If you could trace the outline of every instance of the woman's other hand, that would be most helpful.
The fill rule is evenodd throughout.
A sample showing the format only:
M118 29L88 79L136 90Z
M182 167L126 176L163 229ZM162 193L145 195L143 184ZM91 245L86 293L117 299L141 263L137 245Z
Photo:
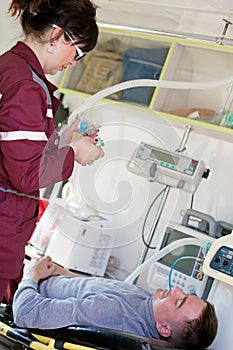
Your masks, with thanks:
M75 154L75 161L84 166L86 165L90 165L96 160L104 156L104 152L102 148L100 146L96 146L97 141L91 137L87 136L83 136L77 133L75 140L70 144L74 150Z

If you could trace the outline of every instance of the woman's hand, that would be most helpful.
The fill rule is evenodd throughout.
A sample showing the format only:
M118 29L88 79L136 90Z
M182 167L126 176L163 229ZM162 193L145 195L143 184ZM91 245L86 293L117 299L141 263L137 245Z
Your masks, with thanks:
M91 137L87 136L83 136L79 134L77 134L75 139L72 143L71 146L74 150L75 154L75 161L84 166L86 165L90 165L96 160L104 156L104 152L102 148L100 146L96 146L96 140L95 140Z
M70 144L71 143L73 138L74 132L77 132L79 123L80 123L80 119L78 116L77 119L69 126L63 130L62 131L60 137L59 149L65 146Z
M86 165L90 165L96 160L104 156L104 151L100 146L96 146L97 141L95 140L98 135L98 130L92 135L83 134L83 135L78 132L78 126L80 122L80 118L78 116L77 119L68 127L63 131L62 130L59 146L59 148L63 147L67 145L71 146L75 153L75 161L84 166Z

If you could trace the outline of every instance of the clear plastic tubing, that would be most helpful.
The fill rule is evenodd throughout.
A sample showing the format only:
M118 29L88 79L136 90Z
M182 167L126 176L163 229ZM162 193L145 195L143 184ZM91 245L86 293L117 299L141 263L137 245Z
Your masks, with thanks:
M68 124L72 123L77 117L97 103L100 100L112 94L129 88L140 87L157 87L173 89L181 89L185 90L188 89L192 90L193 89L202 90L215 89L221 86L233 83L233 77L223 80L214 81L208 82L189 82L175 81L171 81L148 79L139 79L131 80L117 84L113 86L102 90L93 95L88 99L71 114L69 118Z
M145 270L151 265L170 252L175 249L186 245L195 245L200 246L204 244L205 242L199 239L195 238L183 238L185 239L180 239L176 241L171 243L156 253L150 258L136 268L124 281L128 283L132 284L135 279L136 278Z

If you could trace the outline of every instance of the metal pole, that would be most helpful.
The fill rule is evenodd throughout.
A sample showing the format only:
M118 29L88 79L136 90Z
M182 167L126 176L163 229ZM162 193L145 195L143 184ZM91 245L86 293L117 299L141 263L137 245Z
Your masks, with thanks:
M179 153L181 153L185 151L187 142L188 140L189 135L192 129L192 126L190 125L185 125L186 130L185 131L179 147L175 151Z
M167 185L164 190L163 195L154 220L148 236L148 246L145 246L142 252L142 254L139 260L138 265L138 266L142 264L146 259L149 249L149 247L153 239L160 219L166 203L171 187L172 186ZM192 128L190 125L185 125L186 130L185 131L179 146L176 150L176 152L181 153L186 149L186 145ZM139 276L134 280L133 284L136 284L139 277Z

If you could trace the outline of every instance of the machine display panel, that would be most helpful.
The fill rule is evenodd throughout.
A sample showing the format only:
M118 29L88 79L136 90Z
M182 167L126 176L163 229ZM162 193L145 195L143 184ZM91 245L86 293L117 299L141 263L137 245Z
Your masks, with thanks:
M160 151L156 149L152 149L151 152L151 156L152 156L157 159L164 162L171 164L177 165L177 164L179 160L179 158L177 157L172 156L168 153Z
M188 245L177 248L164 256L164 257L159 260L159 262L169 267L173 266L172 265L178 258L186 256L192 256L197 257L199 253L200 247L192 245ZM186 234L175 229L170 228L168 227L167 229L163 240L160 249L177 240L184 238L189 238L190 236ZM180 261L175 265L175 269L187 275L191 276L195 263L195 259L186 259Z

